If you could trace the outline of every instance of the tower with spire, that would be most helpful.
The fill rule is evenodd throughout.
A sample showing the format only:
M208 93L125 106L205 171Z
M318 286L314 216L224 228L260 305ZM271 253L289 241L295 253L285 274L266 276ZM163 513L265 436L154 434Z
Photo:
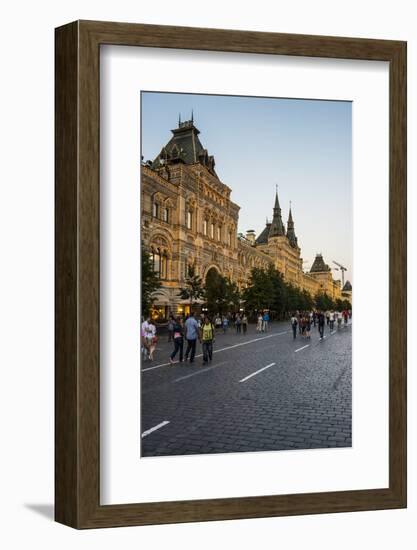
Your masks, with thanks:
M290 201L289 218L288 216L287 229L287 237L291 246L294 248L298 248L298 240L296 236L294 228L294 224L292 216L292 212L291 203Z
M276 186L276 191L275 202L273 210L273 218L270 226L269 233L268 237L269 239L274 237L285 236L285 229L284 225L282 221L281 210L278 197L278 190Z

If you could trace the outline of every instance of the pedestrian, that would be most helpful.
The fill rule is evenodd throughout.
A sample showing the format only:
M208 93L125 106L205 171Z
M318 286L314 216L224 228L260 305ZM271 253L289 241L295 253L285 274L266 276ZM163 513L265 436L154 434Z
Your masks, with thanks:
M215 318L215 326L216 330L220 330L222 327L222 320L219 314L217 314L217 316Z
M153 359L153 354L155 350L157 341L156 331L156 327L151 319L147 320L147 325L145 333L146 347L148 351L149 356L149 360L152 361Z
M329 325L330 321L330 312L328 311L326 311L326 322L327 326Z
M242 319L242 323L243 333L246 334L247 332L248 323L248 319L245 313L244 312Z
M186 336L187 342L187 346L185 354L185 359L187 362L189 355L190 357L189 361L190 363L194 362L195 353L196 349L196 344L199 333L199 325L194 316L194 312L190 312L189 316L185 323Z
M331 310L329 316L329 321L330 331L333 331L334 328L335 314L333 310Z
M263 319L262 330L263 332L267 332L268 331L269 321L270 320L269 315L267 311L265 311L263 315Z
M144 355L145 359L146 357L150 359L150 345L152 340L153 334L153 325L152 325L150 317L147 317L145 321L142 324L142 331L144 351Z
M207 364L209 360L212 361L213 351L213 344L215 340L215 334L214 327L207 315L204 319L202 326L200 330L200 340L202 344L203 354L203 364Z
M347 310L344 310L343 312L343 316L345 325L349 324L348 323L349 314Z
M317 316L316 311L313 311L313 324L315 328L316 326Z
M262 315L259 313L257 320L257 324L256 329L257 332L262 332L263 320Z
M301 334L304 338L305 337L306 325L306 317L304 313L303 313L301 317Z
M140 330L141 336L141 348L142 360L146 360L148 356L148 351L146 346L146 342L144 324L145 322L143 316L142 318L140 328L142 329Z
M222 327L223 325L223 333L226 334L227 332L229 322L227 317L225 316L223 316Z
M337 317L337 326L339 330L341 328L342 320L342 315L340 311L339 311L336 313Z
M235 318L235 321L236 333L239 334L241 333L241 319L239 314L237 314Z
M291 324L293 335L293 339L295 340L296 338L298 321L296 316L294 313L291 318Z
M172 314L169 317L168 324L167 329L168 327L168 343L172 341L173 341L173 336L175 320Z
M305 333L305 337L310 339L311 337L310 330L311 332L311 318L309 314L307 314L306 317Z
M302 334L302 312L301 314L298 310L296 315L298 322L298 330L300 337Z
M183 349L184 337L183 339L184 331L182 321L180 317L177 317L174 323L173 331L173 335L174 349L170 357L170 362L172 365L175 357L179 350L179 362L183 362Z
M325 316L323 312L319 310L317 318L318 322L318 328L320 336L320 340L322 340L324 336Z

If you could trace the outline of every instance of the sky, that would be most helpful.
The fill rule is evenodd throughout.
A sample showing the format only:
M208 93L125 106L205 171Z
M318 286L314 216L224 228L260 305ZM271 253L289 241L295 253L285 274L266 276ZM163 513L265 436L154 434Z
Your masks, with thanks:
M145 160L154 159L172 135L170 130L177 127L179 113L182 121L190 119L193 109L195 126L201 131L199 137L202 144L215 159L215 169L221 181L232 189L231 199L240 206L238 231L244 233L253 228L258 236L265 226L266 218L271 219L277 185L283 221L287 222L290 202L305 272L309 269L317 253L322 253L325 261L330 267L335 268L334 260L348 268L344 279L352 281L352 105L349 101L329 101L147 92L141 93L142 132L142 154ZM341 278L340 271L332 271L335 279Z

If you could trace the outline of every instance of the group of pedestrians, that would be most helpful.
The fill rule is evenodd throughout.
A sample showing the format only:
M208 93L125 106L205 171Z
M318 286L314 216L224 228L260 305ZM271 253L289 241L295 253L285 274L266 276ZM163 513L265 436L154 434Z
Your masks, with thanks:
M268 310L263 312L259 312L257 319L256 331L259 332L267 332L269 328L269 324L270 318Z
M179 352L179 362L188 361L193 364L195 358L197 340L201 341L203 352L203 363L206 364L212 360L213 352L213 344L215 340L215 328L208 316L205 316L201 324L197 321L193 313L190 314L184 323L181 317L177 317L174 322L173 331L173 335L174 349L170 356L170 363L173 364L176 356ZM188 343L184 354L184 339Z
M178 356L179 363L186 361L194 363L198 341L202 344L203 363L207 364L213 358L213 345L215 341L216 331L226 334L230 327L234 327L236 334L246 334L248 329L248 317L244 311L232 314L224 315L217 314L213 316L213 322L207 314L198 319L191 312L186 318L170 316L168 323L168 342L173 342L173 349L170 355L170 363L174 364L174 359ZM349 310L339 311L330 310L325 312L320 311L297 311L293 313L290 320L293 338L297 339L297 333L300 337L310 339L313 326L318 328L320 339L324 338L325 325L329 327L331 333L334 329L336 323L338 329L347 324L351 314ZM142 319L141 332L142 357L152 361L158 340L156 327L151 318ZM257 315L256 332L261 333L268 332L270 319L269 311L262 311Z
M311 338L311 326L318 327L320 339L324 339L324 332L326 323L331 333L333 331L336 323L339 330L342 326L342 322L346 326L351 315L351 312L347 310L340 312L332 310L324 312L320 310L318 311L294 312L290 320L294 340L297 336L297 330L301 337Z
M248 327L248 318L245 312L239 312L237 313L231 313L224 315L216 314L214 317L214 326L217 332L223 331L223 334L227 334L229 328L234 328L237 334L246 334Z

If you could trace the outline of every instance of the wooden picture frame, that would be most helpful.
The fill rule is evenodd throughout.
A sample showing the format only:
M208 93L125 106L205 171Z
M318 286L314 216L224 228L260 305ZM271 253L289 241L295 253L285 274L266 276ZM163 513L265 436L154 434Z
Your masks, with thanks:
M215 520L401 508L406 507L406 42L269 33L86 21L77 21L56 29L56 331L55 403L56 471L55 521L77 528L89 528ZM99 262L99 66L100 46L105 44L330 58L389 61L389 164L389 319L389 488L301 494L115 505L100 505L99 489L100 485L99 449L100 445Z

